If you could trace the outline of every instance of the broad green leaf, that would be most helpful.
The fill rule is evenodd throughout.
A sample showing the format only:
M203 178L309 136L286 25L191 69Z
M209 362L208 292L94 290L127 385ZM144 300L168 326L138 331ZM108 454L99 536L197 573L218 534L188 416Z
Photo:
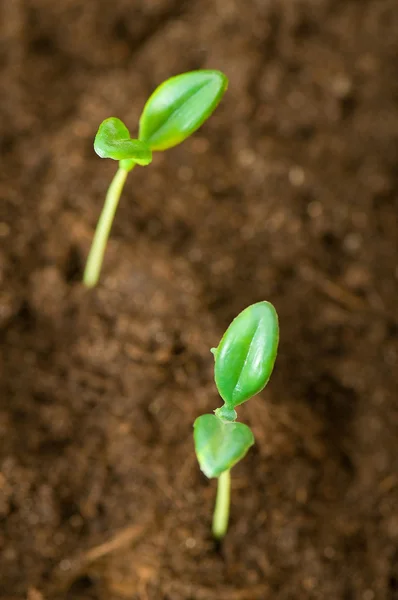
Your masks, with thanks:
M201 470L208 478L219 477L221 473L231 468L245 456L248 450L254 443L254 437L249 427L242 423L230 423L224 422L214 415L210 414L205 414L196 419L194 425L194 436L195 450Z
M140 119L139 139L147 143L150 148L154 151L164 150L175 146L183 141L199 128L215 109L227 88L228 82L227 77L218 70L197 70L172 77L159 86L148 99Z
M135 163L144 166L149 164L152 160L152 153L147 144L140 140L136 139L131 139L129 131L122 121L116 117L111 117L102 122L95 137L94 146L95 152L102 158L110 158L116 160L133 159Z
M267 383L271 375L276 357L279 338L278 316L273 305L267 302L258 302L243 310L233 321L223 336L219 345L213 352L215 359L215 380L218 390L228 409L232 409L244 402L262 390Z

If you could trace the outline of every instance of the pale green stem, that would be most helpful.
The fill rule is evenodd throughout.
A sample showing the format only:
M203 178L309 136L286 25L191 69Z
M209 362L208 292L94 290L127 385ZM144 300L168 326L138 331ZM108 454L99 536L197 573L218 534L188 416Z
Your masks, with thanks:
M213 536L217 539L221 539L226 534L228 526L230 505L230 491L231 483L230 470L226 470L219 476L218 481L217 493L212 528Z
M119 168L114 177L108 189L103 209L98 222L84 272L83 281L86 287L90 288L95 286L98 282L104 255L110 231L121 194L129 171Z

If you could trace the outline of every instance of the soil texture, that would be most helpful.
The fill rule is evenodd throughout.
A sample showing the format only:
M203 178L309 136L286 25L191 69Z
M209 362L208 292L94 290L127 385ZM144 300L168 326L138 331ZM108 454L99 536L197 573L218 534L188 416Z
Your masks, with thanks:
M1 600L398 600L398 415L397 383L398 83L398 0L128 0L98 1L4 0L0 5L0 594ZM218 547L209 534L216 487L200 473L193 450L192 425L196 417L219 407L210 352L231 320L244 307L261 299L272 301L280 315L281 341L275 371L264 393L239 408L239 418L253 428L257 444L234 470L230 531ZM91 145L100 121L112 115L123 119L133 133L146 98L168 76L198 68L217 68L229 75L229 90L212 118L191 139L130 174L114 224L99 287L89 292L81 285L82 270L115 163L97 158Z

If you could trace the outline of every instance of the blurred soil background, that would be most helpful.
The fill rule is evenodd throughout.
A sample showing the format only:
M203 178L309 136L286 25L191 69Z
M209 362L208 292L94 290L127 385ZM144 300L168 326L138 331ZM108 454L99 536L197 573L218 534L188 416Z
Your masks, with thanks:
M0 596L1 600L398 600L397 208L398 202L398 0L127 0L99 1L3 0L0 6L0 282ZM262 299L273 301L280 315L281 343L275 372L266 391L240 408L240 419L253 427L257 444L233 472L233 501L230 530L221 548L214 545L209 532L216 485L201 475L193 452L192 427L195 417L220 405L213 381L210 347L216 345L227 324L244 306ZM90 293L81 287L82 270L115 163L99 159L92 150L93 138L101 120L112 115L122 118L133 132L147 96L166 77L195 68L218 68L230 76L230 89L211 120L188 141L130 174L113 228L100 285Z

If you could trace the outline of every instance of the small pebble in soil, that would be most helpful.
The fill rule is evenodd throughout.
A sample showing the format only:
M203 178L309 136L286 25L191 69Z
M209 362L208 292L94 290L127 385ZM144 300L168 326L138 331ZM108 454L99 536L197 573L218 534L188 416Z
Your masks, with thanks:
M290 183L295 187L300 187L304 184L305 180L305 173L304 171L301 167L297 166L293 166L289 171L288 175Z
M323 211L323 209L322 204L318 201L313 201L308 204L307 208L307 212L310 217L314 219L318 218L322 215Z

